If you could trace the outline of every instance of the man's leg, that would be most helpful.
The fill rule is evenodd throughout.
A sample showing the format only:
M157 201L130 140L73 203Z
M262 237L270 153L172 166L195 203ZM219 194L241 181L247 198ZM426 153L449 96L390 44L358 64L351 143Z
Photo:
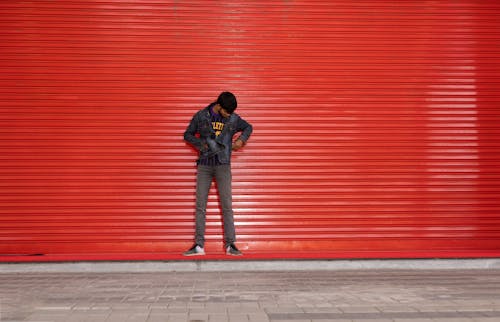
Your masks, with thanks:
M204 248L205 238L206 210L208 198L209 191L213 176L213 167L207 166L199 165L197 169L196 199L196 212L195 216L196 224L195 239L195 243Z
M231 169L230 165L221 165L216 167L215 173L221 206L223 214L225 240L226 246L234 243L236 239L232 205L232 180Z

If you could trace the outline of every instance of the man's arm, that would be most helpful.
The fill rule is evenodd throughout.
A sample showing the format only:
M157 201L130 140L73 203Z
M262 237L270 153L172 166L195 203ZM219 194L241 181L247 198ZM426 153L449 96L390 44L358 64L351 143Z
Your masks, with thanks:
M239 138L240 139L245 142L248 140L253 130L253 129L252 125L240 117L237 124L237 129L238 133L240 130L242 133Z
M242 133L239 137L234 143L232 147L233 150L237 150L241 148L245 145L249 138L253 130L253 129L252 125L240 117L238 120L237 125L237 132L242 132Z
M198 131L198 123L196 119L196 114L192 119L185 132L184 133L184 140L186 141L192 145L198 150L200 150L202 145L201 139L195 136Z

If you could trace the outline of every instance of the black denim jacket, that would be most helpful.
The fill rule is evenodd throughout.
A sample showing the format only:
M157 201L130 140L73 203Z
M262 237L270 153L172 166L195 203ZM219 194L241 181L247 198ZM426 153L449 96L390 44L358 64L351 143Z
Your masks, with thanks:
M196 148L199 152L200 158L204 158L217 155L218 159L221 164L230 164L232 149L232 139L235 133L242 132L239 139L246 143L253 130L252 125L247 122L235 113L231 114L220 135L216 137L211 122L210 108L215 104L213 103L195 114L192 119L184 134L184 139ZM199 138L195 135L199 132Z

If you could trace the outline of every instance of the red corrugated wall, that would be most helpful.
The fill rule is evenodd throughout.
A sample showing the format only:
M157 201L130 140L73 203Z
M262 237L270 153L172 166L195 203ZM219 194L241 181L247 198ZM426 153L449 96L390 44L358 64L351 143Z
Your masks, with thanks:
M226 89L235 93L239 100L238 113L254 125L254 133L247 146L233 156L234 206L239 246L248 258L302 258L477 257L500 256L500 128L500 4L495 1L177 1L70 0L64 1L1 1L0 10L0 261L112 259L177 259L192 243L194 224L195 152L181 138L192 115ZM222 251L222 225L216 194L212 189L208 208L207 249L209 259L225 258Z

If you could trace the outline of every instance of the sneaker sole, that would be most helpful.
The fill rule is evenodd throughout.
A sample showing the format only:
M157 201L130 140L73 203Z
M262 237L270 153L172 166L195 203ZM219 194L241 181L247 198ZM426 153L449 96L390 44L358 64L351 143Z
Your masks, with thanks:
M194 253L192 254L182 254L185 256L189 256L187 257L192 256L202 256L207 254L203 253Z

